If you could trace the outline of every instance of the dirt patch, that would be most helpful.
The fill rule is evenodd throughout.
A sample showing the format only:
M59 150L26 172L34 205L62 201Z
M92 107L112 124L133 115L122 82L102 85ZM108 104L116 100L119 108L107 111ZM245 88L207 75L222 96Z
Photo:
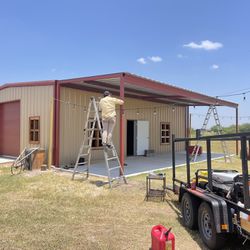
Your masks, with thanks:
M25 170L23 174L23 176L27 177L31 177L38 176L47 172L48 174L49 170L43 171L39 170L35 170L29 171L30 170Z
M6 168L11 166L13 162L8 162L6 163L0 163L0 167L3 168L1 167L6 167Z

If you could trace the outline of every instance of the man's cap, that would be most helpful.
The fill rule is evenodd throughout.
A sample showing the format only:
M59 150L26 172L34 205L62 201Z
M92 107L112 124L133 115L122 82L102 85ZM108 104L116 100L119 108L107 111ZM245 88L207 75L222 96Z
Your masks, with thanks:
M104 94L104 98L105 97L110 95L111 93L110 92L106 90L106 92L105 90L103 96Z

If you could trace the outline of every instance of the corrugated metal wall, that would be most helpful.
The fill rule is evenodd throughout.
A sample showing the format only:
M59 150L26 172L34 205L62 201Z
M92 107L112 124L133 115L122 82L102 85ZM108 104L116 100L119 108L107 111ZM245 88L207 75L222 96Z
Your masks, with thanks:
M20 124L20 151L25 147L32 147L37 146L37 144L33 145L29 144L29 116L40 116L40 147L41 147L47 150L49 142L50 111L50 107L51 101L53 97L53 86L35 86L33 87L13 87L4 89L0 91L0 103L12 101L16 100L20 100Z
M88 105L90 97L93 96L97 97L101 95L99 94L67 88L61 88L61 95L60 97L62 101L60 107L60 164L74 164L83 136L83 130L86 118L86 112L83 111ZM171 135L172 133L179 137L185 137L185 108L176 106L173 113L172 107L162 104L144 101L130 98L125 98L125 139L126 137L126 127L127 123L126 120L145 120L149 121L149 134L150 148L155 150L157 152L166 152L171 151L171 144L163 145L160 142L160 122L169 122L171 127ZM118 152L119 152L119 111L117 111L117 123L113 135L114 143ZM92 153L93 159L99 159L103 158L103 151L99 150L93 150ZM183 144L178 143L177 150L183 150L184 148ZM156 115L153 114L156 110ZM72 104L70 106L67 102ZM125 149L126 151L126 144Z
M74 89L66 88L62 87L60 91L60 99L65 102L60 102L60 143L59 141L60 149L60 164L73 164L76 159L83 137L83 131L86 119L86 110L91 96L99 97L96 93L82 91ZM93 159L102 157L100 150L92 150ZM76 104L75 106L71 104Z

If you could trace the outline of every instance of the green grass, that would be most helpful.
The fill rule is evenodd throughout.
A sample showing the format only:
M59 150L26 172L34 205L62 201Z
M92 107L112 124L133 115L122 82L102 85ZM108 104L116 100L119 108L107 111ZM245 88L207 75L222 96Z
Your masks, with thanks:
M0 210L1 214L0 223L0 248L3 249L147 249L150 245L150 230L153 225L160 223L178 228L184 232L184 237L188 238L190 237L181 226L178 221L176 213L164 203L154 202L144 202L145 191L144 182L139 181L129 180L129 184L117 187L111 191L106 187L97 187L95 184L96 178L90 178L90 182L71 181L69 175L55 173L53 172L43 173L36 176L31 176L23 174L19 176L10 176L8 169L1 169L0 182L1 182L0 193Z
M148 202L144 201L145 193L145 175L129 178L128 185L121 185L109 190L107 186L97 186L101 178L91 177L86 181L75 180L71 182L71 175L52 171L44 172L25 172L18 176L11 176L9 167L1 166L0 172L0 249L105 249L109 250L116 249L149 249L151 242L150 234L152 226L159 224L171 227L176 237L176 249L206 249L201 241L197 232L185 229L181 224L179 206L176 196L169 191L166 202L160 202L156 200ZM240 169L240 160L236 157L232 164L226 164L221 160L212 162L220 168L233 168ZM176 170L178 175L185 180L185 167L181 167ZM204 163L192 164L192 173L199 168L204 168ZM166 170L167 180L170 185L172 177L172 170Z

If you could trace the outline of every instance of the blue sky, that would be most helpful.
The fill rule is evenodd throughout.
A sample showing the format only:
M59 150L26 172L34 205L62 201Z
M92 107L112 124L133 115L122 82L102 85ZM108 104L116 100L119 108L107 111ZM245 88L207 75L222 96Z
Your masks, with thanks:
M223 95L232 92L250 90L250 33L249 29L250 17L250 2L246 0L237 1L219 0L204 1L198 0L91 0L45 0L41 1L27 0L1 0L0 15L0 83L49 79L60 79L116 72L126 71L169 83L213 96ZM240 104L240 116L245 116L239 122L250 122L250 113L248 108L250 99L250 92L243 102L243 96L224 98ZM233 122L234 111L229 109L219 109L223 116L222 123L227 125ZM201 126L203 117L197 114L204 114L205 110L196 107L193 124L197 127Z

